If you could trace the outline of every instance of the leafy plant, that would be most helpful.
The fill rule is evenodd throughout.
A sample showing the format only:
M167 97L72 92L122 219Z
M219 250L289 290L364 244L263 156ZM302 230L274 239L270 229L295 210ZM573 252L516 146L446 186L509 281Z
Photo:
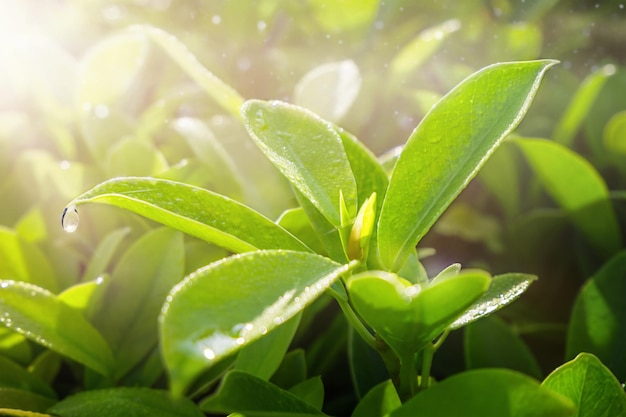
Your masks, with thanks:
M246 10L208 4L196 22L209 37L192 36L185 18L152 14L153 22L183 36L198 58L171 34L148 25L135 26L100 41L77 66L64 50L48 44L31 46L48 58L44 67L13 52L38 86L25 113L0 112L1 195L16 201L0 213L0 290L0 404L0 415L195 415L230 413L249 415L515 415L622 415L625 411L622 321L622 222L619 190L621 117L607 91L618 91L619 70L610 64L592 73L574 96L553 132L554 141L525 138L543 135L541 120L552 120L576 80L568 70L578 58L562 54L568 47L585 52L583 39L542 32L538 19L576 29L576 18L562 19L562 5L467 2L458 7L463 19L450 19L443 5L419 5L444 22L415 34L430 21L407 1L399 14L383 2L311 3L306 11L264 0ZM565 335L565 325L547 322L535 295L546 288L567 289L593 276L577 295L567 333L567 351L546 363L546 350L525 343L535 334ZM532 61L541 52L566 61L539 92L529 120L513 135L553 60ZM207 62L248 97L291 96L293 102L248 100L205 68ZM482 248L466 252L432 239L452 234ZM205 45L212 35L233 47L234 64ZM105 20L119 12L126 24L142 14L137 8L105 8ZM525 298L496 316L487 317L524 293L537 277L509 270L530 271L542 277ZM377 159L373 154L392 146L428 112L404 145ZM254 91L248 81L250 62L269 75ZM50 137L50 145L15 144L4 137ZM564 262L574 278L565 286L554 269ZM307 23L280 30L283 13ZM427 264L442 255L471 266ZM70 200L61 219L68 235L59 232L55 209ZM254 19L251 33L266 33L253 42L239 22ZM80 229L77 206L92 202L118 206L130 213L92 205L81 207ZM390 63L382 80L371 68L382 59ZM604 146L615 152L610 158L595 138L606 123ZM568 255L557 258L549 245L552 238ZM556 207L546 215L534 211L551 200ZM479 181L453 203L480 169ZM545 371L561 364L565 353L567 361L540 383ZM438 93L469 77L440 100ZM321 38L303 49L297 39ZM526 182L521 173L528 168L538 175ZM513 61L490 66L470 75L486 62ZM430 246L446 249L429 260ZM251 52L257 40L267 55ZM96 24L80 33L96 37ZM546 256L552 269L536 268ZM453 361L464 357L466 366L456 369ZM22 90L10 84L6 98ZM26 112L42 123L27 123ZM297 82L293 76L314 67ZM17 159L5 157L18 148ZM22 80L9 70L9 80Z

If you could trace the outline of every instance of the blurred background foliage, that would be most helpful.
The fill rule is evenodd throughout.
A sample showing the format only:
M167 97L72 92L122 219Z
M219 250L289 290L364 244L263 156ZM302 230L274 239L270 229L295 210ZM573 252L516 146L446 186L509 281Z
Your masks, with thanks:
M0 22L0 278L20 277L57 292L85 279L85 271L100 242L113 231L129 227L119 249L98 273L107 274L128 245L154 226L139 217L103 206L83 208L79 233L64 234L59 223L62 208L72 198L101 181L121 175L156 176L199 185L244 201L273 219L295 203L289 188L247 137L239 121L210 98L192 75L199 70L193 56L175 56L154 39L146 24L176 36L203 65L246 98L280 99L308 105L323 114L329 98L346 104L324 115L354 134L377 154L388 160L436 100L476 69L498 61L556 58L562 63L547 76L531 109L517 133L521 136L553 139L583 155L603 177L610 190L626 189L626 71L626 12L623 1L491 0L450 1L370 0L255 0L93 0L3 1ZM547 195L516 148L506 143L421 244L438 252L423 261L432 273L453 262L486 268L493 273L516 271L539 274L539 282L503 316L537 353L543 372L563 362L565 329L574 298L581 285L608 257L594 253L593 245L572 225L564 211ZM186 237L186 272L226 255L223 251ZM461 344L447 343L436 359L435 377L463 369ZM626 211L624 192L610 195L623 230ZM328 351L322 348L330 339L318 339L310 352L325 352L319 370L329 369ZM335 338L346 326L337 322L327 334ZM349 88L339 88L344 77Z

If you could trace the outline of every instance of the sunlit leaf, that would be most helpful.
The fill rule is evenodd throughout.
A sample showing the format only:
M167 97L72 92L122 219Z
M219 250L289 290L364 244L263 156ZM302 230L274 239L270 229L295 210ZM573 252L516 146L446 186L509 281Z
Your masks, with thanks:
M241 108L247 130L258 146L298 191L310 201L328 220L332 225L338 227L343 226L340 214L340 192L343 196L352 219L357 215L357 189L353 173L340 137L332 125L310 112L298 107L278 101L266 102L258 100L250 100Z
M378 229L378 244L383 263L389 268L397 271L402 265L406 257L446 208L474 176L501 140L517 126L528 108L538 88L545 71L557 62L550 60L504 63L489 66L469 77L449 93L429 112L411 135L394 168L380 217Z
M349 270L350 265L341 265L321 256L301 252L283 251L258 251L228 258L201 269L190 275L172 290L163 308L161 320L161 339L163 355L170 376L171 388L174 393L181 393L203 370L236 352L245 345L258 339L295 315L323 293L339 276Z
M71 201L68 206L77 205L89 202L96 202L114 205L144 216L148 218L235 252L244 252L259 249L290 249L308 251L309 249L291 234L257 212L231 199L201 188L171 181L149 178L128 177L115 179L102 183Z
M10 328L39 344L68 357L104 375L109 375L113 368L113 358L110 348L99 332L86 320L80 312L70 307L47 290L27 283L6 280L0 282L0 323Z

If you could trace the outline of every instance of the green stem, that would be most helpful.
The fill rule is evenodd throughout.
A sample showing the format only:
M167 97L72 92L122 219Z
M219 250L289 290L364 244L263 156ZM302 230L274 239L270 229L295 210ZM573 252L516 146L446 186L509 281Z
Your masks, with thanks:
M436 350L435 344L428 344L422 353L422 366L420 382L419 389L420 391L425 390L429 387L431 366L434 353Z
M335 297L335 298L348 321L353 327L358 334L362 337L365 342L373 348L377 349L376 345L376 341L375 337L371 334L346 300L340 297Z
M414 355L410 354L401 359L399 380L400 378L400 385L399 394L400 398L403 403L407 401L415 395L417 391L417 377L414 359Z

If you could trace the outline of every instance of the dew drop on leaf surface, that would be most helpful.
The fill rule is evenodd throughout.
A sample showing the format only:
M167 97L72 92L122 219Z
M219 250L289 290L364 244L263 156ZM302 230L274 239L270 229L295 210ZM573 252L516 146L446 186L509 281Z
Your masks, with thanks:
M76 231L78 227L79 223L79 218L78 213L75 206L69 206L64 209L62 214L61 223L63 228L65 232L72 233Z

